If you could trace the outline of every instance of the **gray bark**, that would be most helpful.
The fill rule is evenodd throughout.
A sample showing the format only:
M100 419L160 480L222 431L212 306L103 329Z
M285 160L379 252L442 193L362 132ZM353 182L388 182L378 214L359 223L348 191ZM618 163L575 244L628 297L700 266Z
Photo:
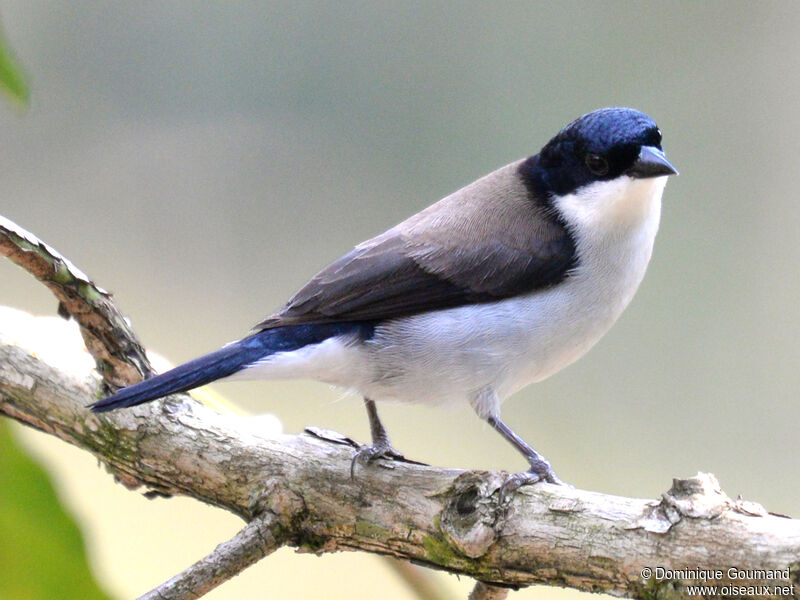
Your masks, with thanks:
M486 583L515 587L541 583L643 598L666 587L679 591L672 580L642 579L644 568L724 570L731 567L778 570L791 567L795 581L800 554L800 521L769 514L756 504L728 499L710 474L675 482L660 500L629 499L547 484L524 487L501 505L498 491L506 475L494 472L450 470L411 464L381 461L349 478L354 446L347 438L323 431L265 439L252 432L244 417L221 415L185 396L103 415L92 415L85 407L99 392L100 378L90 372L67 375L42 362L31 353L14 345L0 345L0 412L20 422L55 435L98 456L124 485L166 495L182 494L230 510L249 522L269 514L271 534L276 541L316 553L359 549L477 578ZM767 576L747 584L765 583Z

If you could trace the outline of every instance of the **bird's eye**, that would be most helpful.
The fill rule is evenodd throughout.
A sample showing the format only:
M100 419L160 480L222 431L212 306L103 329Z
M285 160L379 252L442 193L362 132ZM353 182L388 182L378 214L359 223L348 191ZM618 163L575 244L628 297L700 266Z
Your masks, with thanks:
M609 171L609 164L605 157L594 153L588 153L585 158L585 164L593 174L600 176L606 175Z

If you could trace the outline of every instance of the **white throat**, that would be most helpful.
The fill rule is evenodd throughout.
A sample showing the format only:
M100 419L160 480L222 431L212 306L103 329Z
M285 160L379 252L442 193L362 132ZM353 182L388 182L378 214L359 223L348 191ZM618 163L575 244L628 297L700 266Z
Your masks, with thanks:
M586 278L592 281L591 285L598 286L597 293L609 295L606 301L601 303L616 313L615 318L630 301L643 278L652 253L654 241L660 221L662 194L668 177L637 179L622 175L615 180L595 183L556 200L557 207L576 240L579 266L574 276L579 279Z
M660 220L662 194L667 180L666 176L654 178L636 179L626 176L622 176L614 180L595 183L557 200L557 206L576 240L579 265L576 275L580 278L581 272L611 296L616 296L617 302L608 302L608 307L618 313L628 304L643 278L652 253L653 246Z
M611 181L598 182L582 188L576 193L564 196L556 200L557 208L566 222L573 230L577 239L595 244L605 238L618 243L620 239L632 236L643 242L640 236L649 237L651 244L657 230L660 218L662 194L667 180L666 176L643 179L636 179L624 175Z

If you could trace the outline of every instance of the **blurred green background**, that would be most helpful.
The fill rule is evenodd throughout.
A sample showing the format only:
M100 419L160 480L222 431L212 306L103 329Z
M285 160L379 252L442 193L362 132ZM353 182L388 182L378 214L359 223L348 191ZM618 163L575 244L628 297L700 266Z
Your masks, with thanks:
M564 123L599 106L628 105L652 114L663 130L665 150L682 174L667 185L661 227L651 267L635 300L616 326L588 356L548 381L520 392L504 405L504 419L551 461L559 475L576 486L621 495L657 497L675 477L713 471L729 494L761 502L771 511L799 515L797 449L800 376L800 204L798 197L800 142L800 4L787 2L553 3L513 2L56 3L6 0L0 7L6 35L29 76L33 99L27 111L0 110L0 213L38 234L114 294L147 346L179 363L234 339L283 302L314 273L357 243L501 165L536 152ZM94 570L107 591L130 598L167 579L234 533L241 524L229 515L184 499L148 501L115 485L90 456L16 427L15 434L48 468L64 501L83 529ZM213 600L269 597L408 598L402 583L376 558L352 554L309 558L284 549L207 596ZM390 405L381 411L395 446L413 458L445 466L515 470L525 467L518 454L465 408L453 411ZM285 382L220 384L216 389L248 410L276 412L290 432L312 423L367 440L368 426L360 401L316 383ZM0 302L47 315L56 309L50 293L12 265L0 260ZM437 573L443 584L464 598L472 582ZM576 593L535 587L515 594L516 599Z

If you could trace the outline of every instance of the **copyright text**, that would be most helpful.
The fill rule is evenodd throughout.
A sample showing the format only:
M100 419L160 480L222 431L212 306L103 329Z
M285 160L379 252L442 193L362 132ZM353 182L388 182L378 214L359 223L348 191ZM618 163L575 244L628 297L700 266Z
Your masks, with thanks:
M663 567L644 567L641 571L642 580L669 581L686 581L687 594L692 596L794 596L794 584L790 582L790 569L747 569L732 567L725 569L671 569ZM713 585L689 585L687 582L708 584Z

